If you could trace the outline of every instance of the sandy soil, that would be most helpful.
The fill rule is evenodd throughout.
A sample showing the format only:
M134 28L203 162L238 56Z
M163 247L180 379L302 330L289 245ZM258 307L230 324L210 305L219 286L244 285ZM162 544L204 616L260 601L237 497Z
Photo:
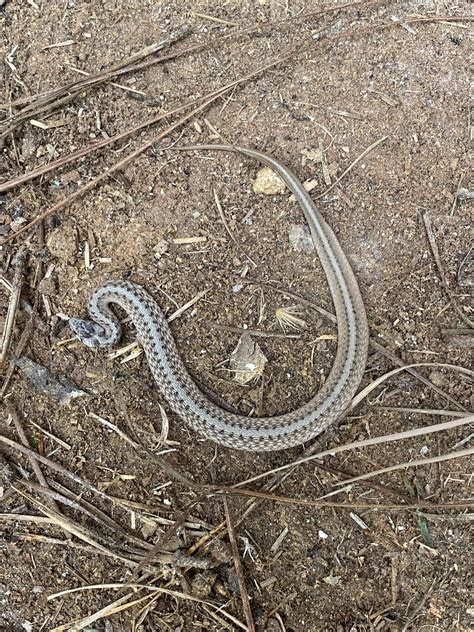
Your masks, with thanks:
M366 150L375 144L318 204L350 259L362 290L372 337L407 364L421 362L470 366L470 337L445 332L467 328L452 304L469 317L470 201L456 198L459 187L472 190L469 113L468 23L420 23L377 30L395 15L468 15L469 2L380 2L322 16L272 24L299 13L328 8L329 3L257 1L204 2L95 0L54 2L6 0L1 6L4 105L79 79L73 68L96 73L188 25L191 33L169 49L170 53L216 37L216 45L117 78L123 89L106 82L81 92L59 108L30 117L6 138L2 151L2 182L205 94L275 59L308 35L325 28L309 49L237 88L76 201L2 248L2 275L13 279L13 258L23 244L29 249L22 299L37 306L38 318L23 354L89 393L65 407L15 371L6 389L33 448L137 511L131 513L45 468L44 472L113 518L123 531L107 527L71 506L62 506L63 516L88 529L108 550L120 550L126 561L109 557L74 537L70 541L57 524L16 520L10 514L42 516L39 493L17 483L32 470L29 462L15 450L0 446L0 512L0 630L63 630L128 593L102 587L47 599L59 591L99 584L124 583L138 560L197 495L169 477L147 451L133 448L96 418L106 419L149 450L159 451L161 398L142 355L125 362L73 342L64 317L84 314L91 290L106 279L130 279L145 286L168 315L206 289L206 294L171 324L183 360L205 383L241 412L271 415L297 408L316 392L328 374L336 347L335 328L286 290L314 304L332 308L324 276L313 251L295 251L288 234L305 220L288 194L256 195L252 188L260 165L238 155L165 151L170 144L216 142L216 131L231 143L266 151L293 169L302 181L313 181L316 199ZM228 498L256 629L271 632L386 630L468 630L473 612L469 600L469 525L466 511L472 463L466 458L400 470L373 479L382 489L360 484L337 488L343 476L310 463L294 469L273 491L280 496L347 503L349 508L313 507L264 500L245 516L247 498ZM163 558L142 581L180 594L159 594L90 625L88 630L238 630L245 620L227 530L215 541L211 533L225 518L222 498L214 497L194 505L186 523L163 549L185 554L200 541L194 556L210 568L194 568ZM455 418L385 408L472 410L472 388L465 374L433 366L419 369L445 396L403 372L388 380L317 442L321 449ZM159 124L1 195L0 238L4 239L164 129ZM171 413L165 460L197 484L232 484L299 458L305 447L267 454L236 452L199 438ZM466 427L325 458L323 466L356 475L394 464L468 448ZM262 379L245 387L235 382L227 363L240 335L216 327L221 325L282 333L275 310L297 305L306 324L296 338L255 338L268 359ZM385 356L371 352L363 387L395 367ZM448 299L427 238L423 214L429 217L452 299ZM23 304L18 313L11 347L16 350L30 317ZM379 507L422 501L434 504L420 513ZM0 419L1 435L19 439L5 408ZM6 315L9 294L1 287L2 321ZM258 25L258 34L222 36ZM67 444L68 449L35 428L34 422ZM3 109L4 119L22 111L19 107ZM125 342L134 341L133 328L126 326ZM454 511L435 505L461 503ZM215 205L216 192L228 229ZM246 487L263 490L264 480ZM12 481L30 499L11 489Z

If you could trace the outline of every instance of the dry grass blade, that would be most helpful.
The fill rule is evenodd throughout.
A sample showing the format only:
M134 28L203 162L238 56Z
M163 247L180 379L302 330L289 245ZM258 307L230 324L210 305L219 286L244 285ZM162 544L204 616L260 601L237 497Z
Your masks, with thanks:
M434 510L442 509L445 510L464 509L474 507L474 501L463 501L451 503L433 503L421 501L414 503L401 504L399 503L381 503L343 502L301 499L252 490L226 488L221 492L227 495L240 495L248 497L263 499L280 503L318 508L333 508L349 510L380 510L411 511L423 508ZM351 479L341 481L340 485L346 485Z
M107 178L113 173L121 169L156 143L167 136L173 131L181 126L197 114L205 109L208 105L219 97L221 93L217 95L211 98L157 134L153 139L146 142L123 158L115 163L106 170L78 189L72 194L64 198L45 211L33 220L17 231L0 242L0 246L12 240L13 240L52 214L62 209L81 197L87 192L95 187L98 183Z
M388 136L384 136L372 144L363 151L332 184L322 193L318 195L315 199L320 199L326 195L337 186L346 175L371 151L383 142L388 139Z
M187 310L200 300L200 299L204 297L208 290L203 290L177 310L166 320L170 323L178 318Z
M298 331L307 327L306 321L301 318L301 306L294 305L292 306L284 307L276 309L275 315L278 322L283 331L286 333L287 329L290 329Z
M441 282L447 296L459 317L472 329L474 326L474 321L473 321L467 317L459 306L453 294L446 281L444 270L434 233L428 213L422 215L432 253L436 263Z
M474 371L455 365L440 363L416 363L409 365L403 366L393 370L381 376L362 390L355 396L350 405L349 410L352 410L376 388L388 379L401 372L409 368L422 367L422 366L429 367L433 367L446 368L454 370L474 378Z
M54 442L61 446L64 450L70 451L72 446L50 432L45 429L35 422L30 419L29 418L28 423L36 428L38 431L46 436Z
M138 450L141 446L133 440L125 433L121 430L114 424L108 420L97 415L89 411L88 416L96 420L101 424L114 432L124 441L130 445L134 448Z
M243 630L247 629L244 625L221 608L212 603L185 593L165 588L139 583L135 583L130 585L121 583L110 583L108 584L98 584L69 589L50 595L46 598L50 601L66 595L93 590L101 590L120 589L129 587L136 591L141 591L145 590L150 592L151 596L157 594L163 594L197 603L202 604L213 609L226 617ZM89 617L76 622L72 624L66 624L55 628L50 632L72 632L84 629L87 625L113 613L115 608L119 607L137 593L133 592L113 602L100 611Z
M257 265L252 259L245 251L234 236L230 229L230 228L226 219L218 196L216 190L213 190L214 199L222 222L226 231L236 246L252 264L255 268Z
M337 483L336 485L353 483L359 481L375 476L400 469L404 469L410 467L421 466L433 463L437 463L474 454L474 448L468 448L470 449L461 450L438 456L414 460L380 469Z
M404 407L376 406L372 406L376 410L380 410L394 412L404 412L408 413L421 414L434 415L456 417L461 418L466 417L466 412L453 411L449 410L439 409L423 409Z
M231 517L227 500L225 497L223 498L227 527L232 553L240 591L248 632L255 632L255 627L252 614L248 592L246 586L245 578L239 552L237 542L236 536Z
M43 516L39 516L26 514L6 513L0 513L0 520L14 521L23 522L31 522L35 524L46 525L53 524L57 522L50 518Z
M127 434L110 421L99 416L94 413L90 412L89 416L95 419L100 423L114 432L124 441L138 451L144 451L153 461L159 465L161 469L169 475L176 481L192 489L200 490L201 486L196 484L178 471L169 463L154 452L130 438ZM163 422L162 424L161 437L168 433L167 418L162 417ZM160 408L164 414L164 410L160 407Z
M15 263L15 270L11 290L11 294L1 342L0 359L0 368L2 368L7 359L9 352L13 329L17 313L23 281L23 271L27 253L24 250L17 255Z
M64 624L55 628L52 632L58 632L63 631L74 632L82 630L99 620L110 617L124 610L130 609L136 605L143 604L144 602L148 602L154 598L153 594L146 595L143 597L136 599L132 599L136 594L133 592L112 602L90 615L89 615L82 619L69 624Z
M391 442L442 431L465 425L474 422L474 416L467 416L461 419L454 420L426 427L417 428L403 432L380 436L339 446L314 454L309 455L300 459L265 472L245 480L232 486L232 488L239 488L268 476L294 467L298 465L342 452L359 448ZM348 478L342 482L347 485Z
M104 556L114 557L113 553L105 551L99 551L93 547L73 541L54 538L37 534L22 534L18 536L19 540L27 542L39 542L55 546L62 546L79 550L89 554L95 554L99 553ZM202 558L198 559L169 553L158 554L155 560L160 564L170 565L180 567L193 567L203 569L208 569L211 565L210 561L204 560L207 564L202 563L198 565L191 564L197 561L201 562ZM30 522L43 525L55 525L56 522L45 517L24 515L20 515L17 521ZM0 514L0 519L8 520L14 523L17 519L17 514ZM433 510L433 507L428 508Z
M161 426L159 439L157 445L155 449L165 446L168 440L169 430L169 420L166 412L160 403L159 406L161 417Z

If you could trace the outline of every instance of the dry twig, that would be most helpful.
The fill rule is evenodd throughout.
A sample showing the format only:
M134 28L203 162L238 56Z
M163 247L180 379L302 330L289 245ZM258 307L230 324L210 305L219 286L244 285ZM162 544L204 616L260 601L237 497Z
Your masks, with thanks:
M446 281L445 275L439 251L430 219L428 213L424 213L422 216L425 226L431 250L437 266L441 282L447 296L456 312L459 316L470 328L474 328L474 321L467 317L466 315L459 306L451 290Z
M15 268L10 299L2 337L0 355L0 368L3 368L9 353L10 346L13 330L18 308L23 281L23 271L25 262L27 255L26 251L21 251L17 256L15 262Z
M52 111L74 99L85 88L109 80L118 75L125 73L137 68L135 64L145 57L152 55L185 37L190 32L186 26L159 42L155 43L124 59L104 71L90 75L83 79L77 80L43 94L38 95L17 114L13 115L3 123L0 129L0 142L24 122L36 118L41 114ZM152 63L157 63L156 58Z
M402 432L376 437L339 446L329 449L319 453L309 455L297 460L257 475L234 485L233 488L238 488L266 477L272 474L283 471L298 465L342 452L359 448L400 440L442 431L465 425L474 422L474 415L426 427L417 428ZM343 482L347 484L348 480Z
M229 509L227 498L223 498L228 533L236 571L240 591L248 632L255 632L255 627L252 614L248 592L246 586L245 578L238 548L236 536Z
M6 404L8 412L12 419L21 442L25 447L30 448L29 443L21 423L18 413L11 402L7 400ZM48 484L38 463L34 458L29 457L29 461L39 483L42 489L50 492ZM54 499L50 497L50 505L53 510L59 514L62 514ZM66 530L67 537L70 538L70 533Z
M388 138L388 136L384 136L372 144L363 151L331 185L322 193L315 197L316 200L321 198L325 196L338 185L341 181L361 160L369 153Z

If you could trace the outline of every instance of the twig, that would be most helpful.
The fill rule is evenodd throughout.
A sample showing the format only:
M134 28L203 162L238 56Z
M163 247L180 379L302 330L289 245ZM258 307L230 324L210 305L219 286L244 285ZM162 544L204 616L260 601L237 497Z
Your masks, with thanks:
M441 333L446 336L474 336L474 328L448 328L444 329L441 329Z
M374 445L425 435L434 432L438 432L462 426L474 422L474 415L457 420L456 419L427 427L423 427L397 433L376 437L335 447L316 454L312 454L292 462L262 473L233 485L232 488L238 488L266 477L272 474L286 470L295 466L341 452ZM346 480L343 484L347 484Z
M22 251L17 255L15 263L15 268L10 299L2 336L0 356L0 368L2 368L6 361L8 355L15 321L23 283L23 269L27 255L26 251Z
M437 266L441 282L447 296L456 312L459 316L470 328L474 328L474 322L466 316L459 306L452 292L447 283L437 244L432 227L430 218L427 212L422 215L425 226L431 250Z
M365 149L347 168L324 192L315 197L316 200L320 199L328 194L333 188L337 186L346 175L371 151L383 142L388 139L388 136L384 136L378 140Z
M229 509L228 503L226 497L224 496L223 500L228 533L229 533L229 539L234 560L234 563L238 581L243 608L247 625L248 632L255 632L255 627L252 613L242 565L238 548L236 536Z
M110 85L120 89L124 91L145 97L148 96L143 91L137 90L131 87L111 81ZM83 76L91 77L91 73L80 69L70 65L69 69Z
M244 328L237 327L218 324L218 323L211 322L207 324L212 328L214 328L223 331L227 331L232 333L241 334L246 333L254 337L271 338L296 339L300 339L302 335L296 334L287 334L280 332L267 331Z
M428 464L441 462L474 454L474 448L469 448L464 450L460 450L439 456L419 459L391 466L370 472L335 484L335 485L348 484L352 483L385 473L409 467L422 466Z
M140 572L151 563L155 556L176 533L183 525L195 505L204 500L207 496L199 496L190 503L188 504L187 508L178 515L174 523L157 541L138 565L124 586L124 588L130 586L135 580Z
M226 231L227 232L239 251L241 251L247 259L251 262L254 267L257 267L257 264L253 260L246 252L236 239L231 231L226 219L219 199L216 191L214 188L213 193L215 202L222 222Z
M16 359L21 356L33 333L35 321L37 300L36 299L28 320L21 334L20 339L10 360L8 368L3 379L3 383L0 392L0 401L4 397L16 368L17 368ZM23 304L21 300L20 305Z

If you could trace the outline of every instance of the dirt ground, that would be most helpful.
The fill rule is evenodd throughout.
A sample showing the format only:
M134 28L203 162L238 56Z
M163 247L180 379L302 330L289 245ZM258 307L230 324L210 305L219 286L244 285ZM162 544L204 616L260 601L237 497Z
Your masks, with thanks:
M130 279L144 286L169 316L205 289L206 293L171 324L180 353L199 378L242 413L272 415L298 408L316 392L328 374L336 348L335 327L296 297L332 310L325 279L312 249L296 250L288 235L305 221L289 194L255 194L252 187L261 165L241 156L218 152L183 153L164 149L173 144L217 142L219 134L231 143L268 152L312 185L316 201L351 261L364 298L372 337L405 363L444 363L469 368L471 338L454 304L467 319L472 279L471 202L457 190L471 190L468 50L472 40L469 22L425 22L376 29L396 16L469 15L470 2L379 2L301 20L281 20L338 4L319 2L233 1L69 0L58 2L3 0L0 5L3 40L3 119L22 111L7 104L81 78L73 68L96 73L188 25L190 33L167 52L216 39L214 46L116 78L85 90L53 111L38 113L6 137L2 151L2 182L124 130L218 88L277 58L313 32L321 31L309 48L236 88L73 203L1 248L3 279L13 280L15 255L23 245L29 250L21 299L38 307L32 333L22 354L88 393L64 407L16 369L4 394L17 411L32 448L118 500L113 503L43 465L43 472L115 520L115 528L72 506L60 505L62 516L85 529L104 550L67 533L40 510L45 497L19 481L31 473L31 463L14 448L0 447L0 630L246 630L244 612L227 529L212 533L226 518L220 496L199 501L141 580L149 587L134 594L136 602L109 616L73 625L133 591L106 585L124 583L150 547L199 493L172 479L149 453L132 445L100 421L105 419L195 483L230 485L298 459L308 446L264 454L237 452L200 438L167 409L141 354L125 362L73 340L65 318L84 315L91 290L107 279ZM348 504L343 508L261 500L245 515L248 498L230 495L228 502L257 631L469 630L474 612L469 593L471 534L468 514L472 464L468 457L399 470L341 488L342 471L354 476L391 465L469 448L469 427L459 428L343 453L294 468L272 491L283 497ZM473 408L471 383L456 370L430 366L418 369L439 392L405 372L394 375L317 441L319 450L457 418L396 409L469 411ZM4 239L158 133L175 116L1 195L0 239ZM277 337L255 338L268 360L262 378L244 387L236 383L227 362L240 336L218 325L280 333ZM292 332L299 338L283 338L275 310L296 306L307 326ZM371 350L362 387L396 367L388 358ZM11 349L15 353L31 318L23 301L17 314ZM447 296L429 244L423 215L430 220L451 299ZM19 441L13 421L3 407L0 435ZM162 404L169 414L168 444L159 446ZM420 511L382 507L420 502L434 504ZM4 322L10 294L1 286L1 317ZM134 329L125 324L124 344L134 340ZM58 591L100 585L50 599ZM262 491L269 478L245 486ZM179 563L173 552L198 559ZM259 31L238 36L245 27L259 27ZM439 508L445 503L459 503L456 509ZM45 435L33 422L64 443Z

